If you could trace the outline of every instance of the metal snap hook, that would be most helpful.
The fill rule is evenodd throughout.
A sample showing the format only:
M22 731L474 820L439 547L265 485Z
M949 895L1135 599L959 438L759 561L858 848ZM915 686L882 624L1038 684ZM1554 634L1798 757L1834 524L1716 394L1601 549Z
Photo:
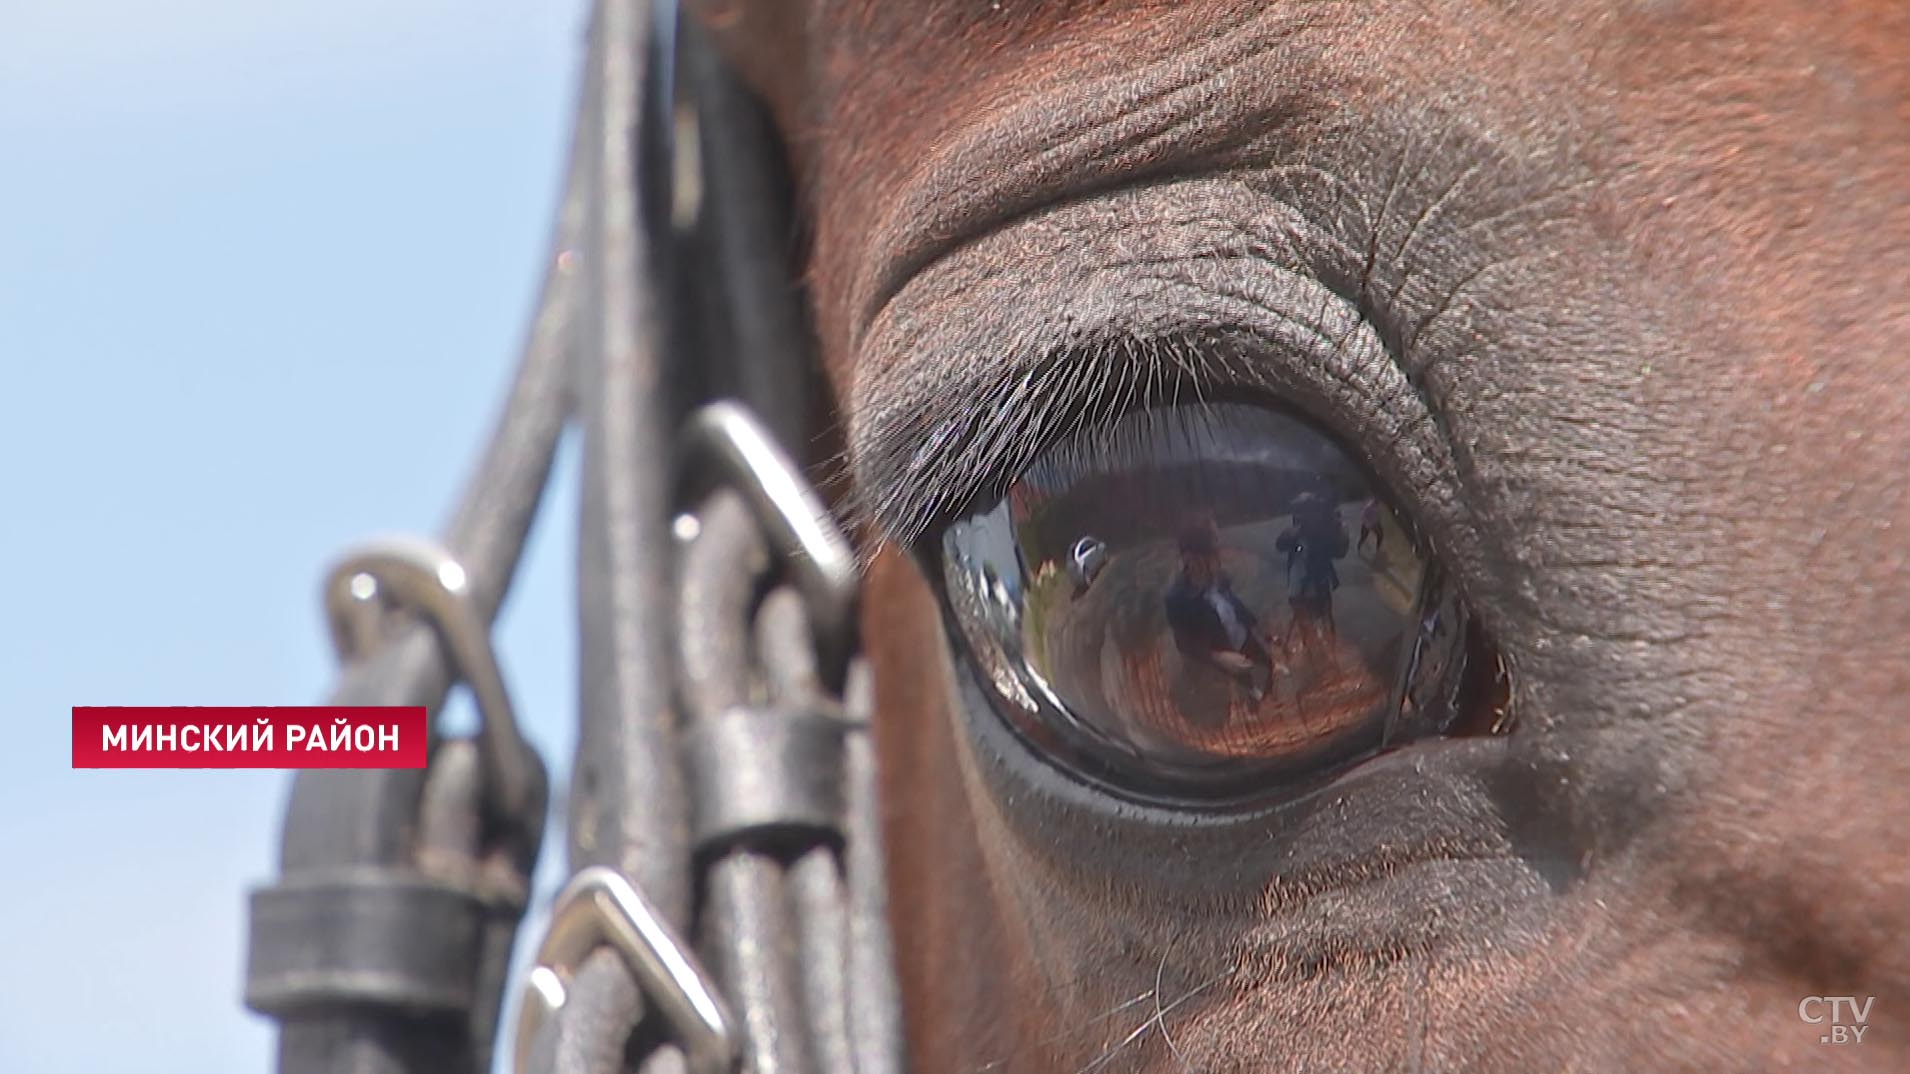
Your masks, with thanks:
M655 1005L670 1026L685 1055L690 1074L727 1074L735 1065L738 1053L732 1018L708 976L683 942L630 881L611 867L592 866L579 871L558 896L548 930L527 983L515 1039L514 1070L528 1074L531 1051L540 1032L567 1002L570 979L586 957L599 946L609 945L622 955L643 996Z
M746 406L721 400L699 409L688 424L684 464L690 490L698 493L718 485L729 485L742 493L778 551L787 557L795 582L805 598L813 627L824 650L838 659L849 650L859 572L852 549L799 469Z
M417 615L436 631L455 676L471 690L480 716L479 749L485 769L486 795L496 802L503 817L535 824L542 811L543 775L534 751L521 734L486 625L471 601L469 575L452 554L436 542L411 537L391 537L370 541L347 552L328 572L322 593L334 648L341 661L352 661L368 651L391 610L406 610Z

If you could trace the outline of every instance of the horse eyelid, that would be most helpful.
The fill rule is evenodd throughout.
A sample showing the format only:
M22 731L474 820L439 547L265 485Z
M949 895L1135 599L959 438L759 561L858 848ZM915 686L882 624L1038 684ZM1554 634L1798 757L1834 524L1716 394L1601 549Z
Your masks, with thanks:
M1175 337L1149 341L1122 339L1054 354L1029 366L960 362L933 387L897 384L894 398L935 397L934 405L871 407L875 415L857 437L857 508L897 545L915 548L964 509L1002 493L1046 448L1070 437L1109 426L1131 411L1251 395L1255 401L1320 418L1277 386L1281 380L1197 339Z

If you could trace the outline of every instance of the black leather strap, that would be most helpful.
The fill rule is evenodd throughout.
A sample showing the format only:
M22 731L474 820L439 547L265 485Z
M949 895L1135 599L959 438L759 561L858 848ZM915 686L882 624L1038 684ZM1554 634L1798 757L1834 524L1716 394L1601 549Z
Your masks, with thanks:
M841 843L843 756L847 726L841 717L827 710L730 708L696 724L687 738L695 801L693 839L699 856L740 845L763 850Z
M676 431L710 397L736 397L768 416L786 446L806 443L815 424L804 400L808 333L789 281L770 146L748 119L753 105L693 35L683 72L672 0L596 0L566 194L541 304L507 411L446 533L446 544L472 577L476 609L488 624L503 597L572 407L584 441L579 554L580 728L569 815L571 866L603 865L639 888L672 933L695 936L723 997L743 1013L737 1044L758 1074L896 1074L901 1050L890 960L864 671L851 662L854 576L847 546L786 458L771 466L786 497L737 496L772 488L740 463L714 470L730 486L697 505L703 533L679 548L669 525L677 496ZM436 747L428 772L312 772L295 781L278 882L253 894L247 1003L281 1021L280 1074L475 1074L489 1070L502 979L534 849L500 844L497 820L479 806L482 767L462 741ZM675 1048L636 983L637 948L570 954L547 1021L524 1044L532 1072L662 1074L724 1063L732 1052ZM452 685L450 667L431 632L401 628L343 671L335 702L439 706ZM782 530L772 551L760 512L780 510L840 547L834 594L801 584ZM687 113L698 115L708 162L697 219L678 222L671 137Z
M345 874L402 880L419 872L418 841L428 773L408 770L305 771L293 780L280 853L281 881L255 897L250 927L246 1001L281 1022L277 1068L281 1074L432 1074L487 1070L515 916L490 915L473 943L466 913L453 911L466 923L422 934L404 972L419 995L437 993L437 1006L428 1011L383 1001L378 989L362 992L345 974L352 962L371 958L360 939L335 930L328 941L357 951L329 966L312 951L318 929L346 930L370 919L371 910L341 894L311 894ZM444 531L444 543L465 570L475 608L488 625L505 597L546 483L571 402L570 364L576 281L557 255L579 242L588 193L575 166L589 140L580 132L572 146L573 164L537 309L509 399ZM344 667L328 701L343 705L423 705L436 713L453 685L450 662L429 626L418 624L398 628L375 649ZM473 980L463 1014L452 1014L447 982L452 974ZM435 955L447 968L426 988L424 938L436 938ZM324 984L296 982L292 972L323 970ZM498 867L472 851L470 870ZM528 859L507 866L528 874Z
M658 329L661 315L649 276L654 258L639 201L638 112L649 67L650 5L639 0L599 0L592 20L590 65L579 122L579 140L592 148L579 163L589 194L585 233L578 250L582 295L578 315L579 357L576 370L583 454L577 571L579 658L579 732L571 783L570 864L615 866L640 886L674 928L687 928L690 899L687 865L688 811L670 691L671 587L668 483L674 444L673 383Z
M468 1015L475 1002L483 931L493 915L517 916L522 906L498 905L471 888L398 868L348 867L329 872L311 871L253 893L250 906L255 938L248 958L246 1003L257 1011L280 1017L332 1007L373 1006L408 1015Z

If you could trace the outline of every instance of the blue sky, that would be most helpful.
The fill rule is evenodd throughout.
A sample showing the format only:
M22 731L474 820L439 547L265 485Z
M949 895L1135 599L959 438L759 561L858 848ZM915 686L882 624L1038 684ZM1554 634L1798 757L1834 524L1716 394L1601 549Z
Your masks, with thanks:
M252 1073L270 1068L270 1027L239 1008L244 888L270 877L287 776L270 772L73 772L68 709L75 704L295 704L320 700L332 673L315 596L320 570L336 550L371 533L435 531L499 401L526 320L556 192L581 41L582 0L272 0L0 0L0 461L0 717L8 721L0 780L0 1072ZM575 648L569 603L575 482L564 474L500 629L503 660L529 731L549 759L568 762Z

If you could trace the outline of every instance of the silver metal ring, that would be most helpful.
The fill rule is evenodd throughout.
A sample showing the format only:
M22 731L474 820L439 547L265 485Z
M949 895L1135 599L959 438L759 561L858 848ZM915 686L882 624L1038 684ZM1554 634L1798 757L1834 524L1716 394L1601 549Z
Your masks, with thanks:
M479 751L486 769L487 794L497 800L505 817L522 818L541 812L542 776L532 748L521 734L487 626L471 601L469 575L450 552L433 541L410 537L373 539L347 552L328 572L324 586L324 603L335 650L342 662L359 658L371 649L391 610L400 609L416 613L437 633L455 675L470 689L480 716Z
M688 948L639 891L619 871L600 865L580 870L559 894L548 930L527 983L515 1038L514 1069L520 1074L529 1074L530 1057L539 1034L566 1002L571 978L588 954L606 944L621 953L643 995L665 1017L684 1052L690 1074L729 1074L739 1056L732 1017L707 975Z

